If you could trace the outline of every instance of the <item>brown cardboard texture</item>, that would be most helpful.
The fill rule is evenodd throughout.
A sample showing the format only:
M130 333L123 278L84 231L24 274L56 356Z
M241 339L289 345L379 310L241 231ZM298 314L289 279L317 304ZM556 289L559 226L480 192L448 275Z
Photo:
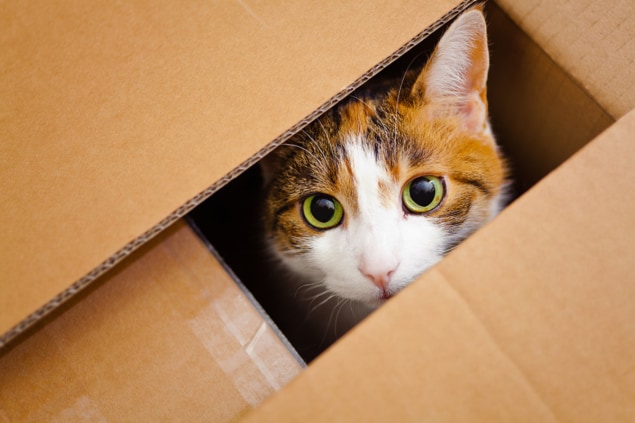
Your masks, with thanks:
M634 110L501 214L491 225L476 234L435 268L352 331L282 391L243 421L247 422L312 421L445 421L624 422L635 419L635 331L632 324L635 320L633 272L635 195L630 188L635 147L630 141L635 128Z
M208 3L183 7L156 5L62 2L47 7L11 4L0 6L0 52L8 65L0 71L0 115L0 128L9 141L0 146L3 208L0 266L7 275L0 280L0 342L14 341L0 352L0 415L9 421L68 420L79 415L110 421L164 418L261 421L635 421L633 269L635 199L629 184L633 178L635 93L630 66L635 60L632 3L625 0L605 1L601 8L579 0L560 3L503 0L487 5L492 56L489 96L494 128L513 161L519 199L432 270L347 334L283 389L245 417L244 412L288 382L299 369L292 354L240 295L238 313L250 315L248 329L233 340L220 335L228 326L221 313L204 313L213 303L222 308L234 304L221 294L240 291L185 227L177 224L45 319L40 319L177 219L323 110L409 49L442 23L440 17L449 18L473 2L371 2L360 8L342 4ZM271 357L280 357L278 379L273 384L256 360L272 364ZM209 345L230 349L244 360L231 367ZM263 330L268 352L254 357L251 341ZM19 339L14 337L39 319L38 326ZM257 382L258 389L240 389L244 381Z
M245 421L590 421L633 421L635 417L635 380L633 376L635 339L632 274L635 249L633 226L635 199L627 181L633 177L631 136L635 128L635 111L631 112L509 207L493 223L466 242L434 269L354 330ZM602 75L587 69L572 78L538 43L545 34L522 33L523 21L512 22L490 3L489 11L494 58L490 97L495 122L516 158L527 158L520 173L529 184L545 176L601 129L612 123L612 116L620 117L619 101L633 97L632 85L610 97L585 90ZM611 27L614 16L633 16L632 5L619 2L595 17L596 36L591 44L609 46L617 39L635 39L632 27ZM569 2L567 21L590 19L583 2ZM623 58L611 55L602 66L610 75L624 73ZM556 18L564 12L555 5L541 4L534 13ZM568 53L568 57L584 56L589 51L581 46ZM631 63L635 52L632 48L624 54ZM589 30L584 24L576 26L578 33ZM628 100L628 108L635 107L635 101ZM613 34L604 41L602 34Z
M300 371L300 365L259 313L187 225L180 221L123 262L112 272L78 296L37 332L0 354L0 415L3 421L15 422L40 421L164 421L169 420L226 422L252 408L284 385Z
M613 122L613 118L528 36L498 8L490 5L487 11L489 26L489 40L493 51L488 93L494 130L505 154L509 156L513 167L514 193L518 196L541 179ZM358 307L340 307L337 300L326 302L308 312L306 305L297 299L297 292L289 289L288 284L280 283L280 276L259 251L264 249L253 234L258 233L259 227L250 223L259 221L259 209L252 206L262 184L258 168L245 172L196 209L190 215L219 253L267 312L305 360L309 362L352 326L361 313ZM384 71L392 75L400 75L418 57L428 57L434 44L426 41ZM430 41L436 41L438 34L434 35Z
M60 0L43 5L32 3L4 3L0 8L0 134L1 181L0 240L0 346L17 335L195 206L255 160L254 155L274 140L279 143L330 105L420 40L457 4L457 0L433 1L371 2L359 7L337 1L308 3L261 2L252 6L240 1L191 3L187 5L135 2L117 4L107 1L85 2Z
M635 72L631 71L635 53L635 39L633 35L633 18L635 14L635 3L629 0L612 0L608 2L568 1L546 3L539 0L500 0L496 2L518 25L536 41L546 53L577 81L614 117L622 116L632 109L635 102Z

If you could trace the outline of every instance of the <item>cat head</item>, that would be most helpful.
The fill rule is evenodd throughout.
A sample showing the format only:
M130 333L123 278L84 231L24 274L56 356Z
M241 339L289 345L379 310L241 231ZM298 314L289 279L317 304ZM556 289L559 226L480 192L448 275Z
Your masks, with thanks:
M437 262L451 249L494 216L501 208L506 169L490 129L487 112L486 83L489 64L485 21L480 10L472 9L459 17L446 31L425 67L418 73L411 72L384 92L349 99L323 116L262 161L267 195L263 214L265 231L273 251L291 269L340 297L377 305L392 296Z

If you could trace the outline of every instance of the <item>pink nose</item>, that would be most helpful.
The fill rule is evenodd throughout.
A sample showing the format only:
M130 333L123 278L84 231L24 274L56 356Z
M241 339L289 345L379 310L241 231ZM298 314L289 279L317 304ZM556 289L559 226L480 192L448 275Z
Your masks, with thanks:
M383 291L386 291L390 282L391 278L395 271L397 267L397 265L390 264L385 266L370 266L363 263L359 268L360 273L368 279L376 286Z
M389 285L392 277L399 265L399 260L394 256L390 254L363 254L360 258L358 268L361 274L373 283L380 290L387 295L390 291Z

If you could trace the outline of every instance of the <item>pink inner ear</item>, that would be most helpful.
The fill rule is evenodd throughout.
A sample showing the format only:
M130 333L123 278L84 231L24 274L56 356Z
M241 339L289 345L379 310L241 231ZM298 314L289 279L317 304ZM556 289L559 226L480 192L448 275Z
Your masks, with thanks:
M487 114L486 85L489 63L489 56L485 21L481 12L475 9L460 16L450 27L442 37L430 61L415 83L412 93L424 93L424 99L431 113L437 117L453 115L461 119L466 130L479 133L488 127Z
M487 123L487 113L486 106L480 98L478 94L475 93L466 97L466 101L461 105L460 110L462 117L462 121L465 127L469 132L478 133L486 129Z

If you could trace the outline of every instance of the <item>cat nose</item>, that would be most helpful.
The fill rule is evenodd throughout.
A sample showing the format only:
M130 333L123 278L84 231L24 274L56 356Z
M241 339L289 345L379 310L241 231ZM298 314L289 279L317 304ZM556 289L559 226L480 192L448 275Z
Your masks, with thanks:
M371 265L368 263L362 262L358 269L359 269L360 273L372 282L376 286L383 291L386 291L389 283L398 265L396 262L392 263L374 263Z
M390 271L386 273L382 274L377 274L367 273L360 268L360 272L376 286L381 289L385 291L390 281L390 279L394 271Z

